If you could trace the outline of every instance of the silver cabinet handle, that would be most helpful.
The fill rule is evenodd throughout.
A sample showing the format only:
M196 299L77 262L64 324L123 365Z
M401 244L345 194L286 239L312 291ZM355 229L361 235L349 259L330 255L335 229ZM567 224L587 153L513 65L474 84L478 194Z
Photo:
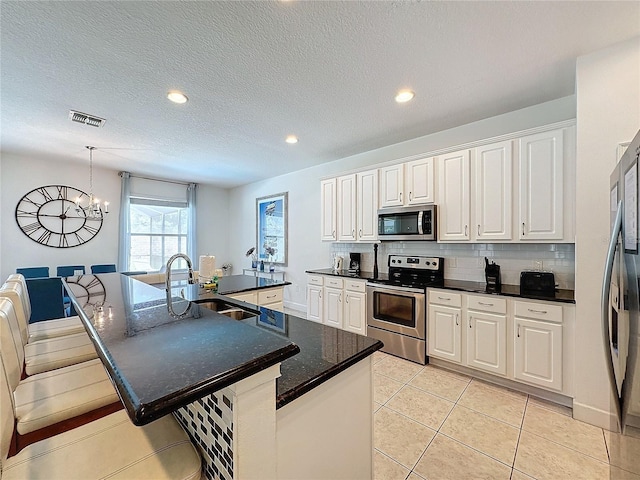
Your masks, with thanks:
M349 297L347 295L345 298L346 303L349 303L348 300Z
M472 324L471 317L469 317L469 326L470 330L472 328Z
M360 229L359 232L359 236L362 237L362 229Z
M478 224L477 229L477 235L479 236L481 235L480 230L481 227L480 224Z
M522 236L525 236L525 224L523 221L522 226Z
M439 301L440 300L449 301L452 299L450 298L442 297L438 296Z
M277 294L273 294L275 295L267 295L266 297L267 299L272 298L276 298L277 296Z
M355 229L352 229L352 237L355 237Z
M399 200L401 204L402 202L402 192L400 192L399 196Z
M409 195L409 201L413 200L412 199L412 193L410 190Z
M322 296L322 291L320 291L319 293L319 297L321 300Z
M491 303L478 302L478 304L485 306L495 306L493 305L495 304Z
M528 308L528 311L534 313L542 314L546 314L548 313L547 311L537 310L532 309Z
M459 326L459 314L456 313L456 317L455 315L456 321L456 326Z
M519 338L521 336L520 333L520 324L518 324L517 331L517 337Z
M342 302L342 294L339 294L339 302Z
M332 238L336 238L336 232L334 229L332 233Z
M465 230L464 235L465 237L468 236L468 225L465 225Z

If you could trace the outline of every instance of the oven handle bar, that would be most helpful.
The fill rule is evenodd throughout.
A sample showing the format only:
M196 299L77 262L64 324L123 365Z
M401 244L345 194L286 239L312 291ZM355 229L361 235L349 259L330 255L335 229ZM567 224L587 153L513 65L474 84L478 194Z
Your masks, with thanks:
M371 288L381 291L387 290L404 292L411 293L418 293L425 294L425 289L406 287L401 287L390 285L381 284L372 282L367 282L366 287Z

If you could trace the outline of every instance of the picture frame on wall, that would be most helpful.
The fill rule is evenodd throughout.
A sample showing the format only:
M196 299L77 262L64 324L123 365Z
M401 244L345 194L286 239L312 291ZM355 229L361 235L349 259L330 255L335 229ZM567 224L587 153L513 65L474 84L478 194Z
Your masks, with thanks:
M262 197L256 199L256 225L257 239L256 243L258 256L258 259L276 265L287 266L288 222L288 192L284 192L268 196Z

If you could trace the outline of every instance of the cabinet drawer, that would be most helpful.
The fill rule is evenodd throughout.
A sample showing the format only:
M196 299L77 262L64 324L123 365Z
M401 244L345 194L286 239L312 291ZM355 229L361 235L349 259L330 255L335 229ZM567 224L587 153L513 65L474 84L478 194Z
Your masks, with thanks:
M467 308L470 309L494 313L499 313L506 314L506 299L502 298L487 297L483 296L469 295L467 297Z
M257 295L255 291L250 291L252 292L232 294L234 295L229 295L229 298L230 297L237 300L253 304L257 304L258 303L257 299Z
M364 293L365 291L366 293L366 282L362 281L346 280L345 283L345 289L349 291L360 292Z
M308 275L308 284L316 285L321 286L323 285L324 277L321 275Z
M343 283L344 283L342 278L334 277L327 277L325 280L324 285L333 288L343 288Z
M438 290L429 290L429 304L437 304L449 306L454 307L461 307L461 294L446 291Z
M562 323L562 306L529 302L515 301L515 308L514 310L515 316L535 319L549 321L558 323Z
M258 305L268 305L274 303L283 302L283 288L278 289L258 290Z

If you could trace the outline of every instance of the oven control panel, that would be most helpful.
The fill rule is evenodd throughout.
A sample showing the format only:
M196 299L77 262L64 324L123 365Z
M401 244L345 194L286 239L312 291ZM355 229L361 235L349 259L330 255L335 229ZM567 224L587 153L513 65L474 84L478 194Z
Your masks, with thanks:
M444 258L440 257L412 256L396 255L389 255L388 260L388 267L398 268L424 270L439 270L444 264Z

